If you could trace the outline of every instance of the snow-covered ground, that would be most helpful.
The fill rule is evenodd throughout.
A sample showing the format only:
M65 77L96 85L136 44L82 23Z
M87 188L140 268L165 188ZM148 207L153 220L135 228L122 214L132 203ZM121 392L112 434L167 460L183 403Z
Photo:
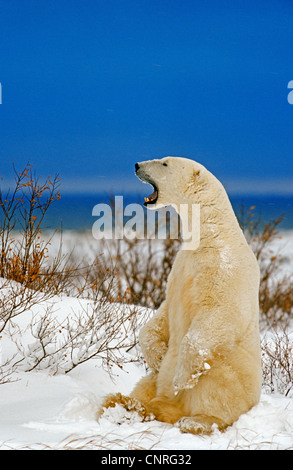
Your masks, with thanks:
M293 397L262 392L259 404L252 409L223 433L216 431L211 436L196 436L189 434L183 434L174 426L154 421L142 422L137 415L128 413L121 408L117 407L108 411L97 422L96 412L105 394L119 391L127 395L145 372L145 366L137 362L124 363L122 367L113 366L111 377L103 367L99 359L93 358L79 365L67 373L61 371L54 375L50 367L25 373L21 367L12 372L9 383L0 384L0 449L73 449L77 448L94 449L150 449L157 450L226 449L293 449ZM54 298L54 310L61 318L84 310L81 300L63 296ZM33 310L27 310L16 321L15 331L20 331L23 336L23 344L30 353L34 352L34 339L26 328L31 322ZM286 255L285 271L292 274L293 258L293 233L286 233L275 245L276 251L282 246L282 253ZM8 334L2 333L1 343L2 353L2 363L15 352L15 345ZM45 307L46 300L42 304L34 306L34 312ZM127 354L131 358L131 352Z
M20 449L24 448L37 449L87 448L104 449L162 449L166 450L203 449L293 449L293 400L279 395L267 395L263 393L259 404L242 417L224 433L216 432L209 436L196 436L182 433L174 426L154 421L142 423L136 415L129 415L121 409L115 409L105 415L97 422L94 415L104 394L118 390L127 393L145 371L133 364L118 372L113 383L106 373L94 362L88 362L66 375L51 376L44 372L33 372L19 374L17 382L1 385L0 390L1 409L0 428L1 449Z

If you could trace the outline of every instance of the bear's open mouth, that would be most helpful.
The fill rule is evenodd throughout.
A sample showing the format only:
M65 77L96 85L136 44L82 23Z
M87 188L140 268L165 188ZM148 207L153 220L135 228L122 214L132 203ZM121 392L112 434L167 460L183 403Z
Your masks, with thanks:
M153 191L149 196L144 198L144 206L146 207L147 205L154 204L157 202L158 196L158 188L156 184L153 181L139 166L139 164L136 164L136 169L135 173L138 178L143 182L149 184L153 187Z
M155 204L157 202L158 196L158 189L154 183L150 182L149 182L153 187L154 191L147 197L144 198L145 202L144 201L144 206L146 206L150 204Z

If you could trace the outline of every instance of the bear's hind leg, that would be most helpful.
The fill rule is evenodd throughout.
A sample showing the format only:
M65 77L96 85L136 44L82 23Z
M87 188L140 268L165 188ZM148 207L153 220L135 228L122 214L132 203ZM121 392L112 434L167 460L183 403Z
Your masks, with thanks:
M130 396L136 399L147 406L152 399L156 396L157 388L156 382L157 378L157 373L155 372L151 372L151 373L144 377L137 383Z
M98 411L96 415L97 421L103 414L106 408L114 408L117 404L122 406L127 411L131 412L135 412L139 414L143 421L147 421L151 419L151 415L145 406L135 398L123 395L120 393L115 394L106 396Z
M148 404L155 396L156 392L156 373L152 373L147 376L142 378L135 387L133 391L130 396L126 396L119 393L114 394L106 396L99 409L97 413L97 419L99 419L107 408L114 408L118 404L124 407L128 411L133 412L137 412L142 419L146 421L153 419L153 415L149 409Z
M221 432L227 428L228 424L218 418L209 416L201 415L190 416L185 416L181 418L177 421L176 425L183 433L202 434L211 434L215 429L219 429Z
M171 400L165 397L156 397L149 403L149 409L153 414L157 420L168 423L173 424L179 420L184 414L184 413L179 403Z

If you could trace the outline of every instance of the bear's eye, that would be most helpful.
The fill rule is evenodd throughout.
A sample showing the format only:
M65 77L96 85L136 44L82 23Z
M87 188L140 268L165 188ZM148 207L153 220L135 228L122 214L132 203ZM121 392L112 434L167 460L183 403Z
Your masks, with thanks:
M169 165L165 162L164 161L163 166L167 166Z

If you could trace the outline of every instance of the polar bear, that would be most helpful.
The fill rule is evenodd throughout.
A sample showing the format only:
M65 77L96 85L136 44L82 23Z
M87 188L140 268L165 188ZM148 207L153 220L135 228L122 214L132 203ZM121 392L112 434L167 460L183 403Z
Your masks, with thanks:
M177 207L181 204L200 204L200 244L194 251L182 249L178 253L168 279L165 299L155 314L140 331L139 342L145 359L150 369L149 374L141 379L129 397L119 394L107 396L98 414L102 414L104 409L120 402L126 409L136 411L146 420L152 418L178 426L182 432L201 433L210 433L216 428L223 430L237 420L239 416L258 403L261 389L261 359L259 335L259 304L258 300L259 284L259 269L257 261L240 228L225 190L219 180L202 165L192 160L179 157L167 157L135 164L136 175L143 181L152 185L154 189L153 193L145 199L145 205L150 209L171 205Z

